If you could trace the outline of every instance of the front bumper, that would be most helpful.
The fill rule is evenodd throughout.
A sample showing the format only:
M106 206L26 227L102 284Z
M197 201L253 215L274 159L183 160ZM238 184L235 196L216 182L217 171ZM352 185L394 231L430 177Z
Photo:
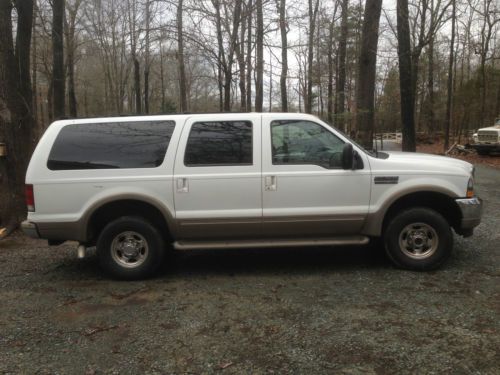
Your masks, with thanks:
M496 151L500 151L500 144L496 143L474 143L476 144L472 144L471 147L478 151L489 151L491 152Z
M21 223L21 228L25 235L26 235L32 238L40 238L40 235L37 228L36 224L26 220Z
M481 199L477 197L467 198L456 199L457 204L460 210L462 215L462 219L460 225L460 229L465 231L470 230L479 225L481 221L482 212L483 208L483 204Z

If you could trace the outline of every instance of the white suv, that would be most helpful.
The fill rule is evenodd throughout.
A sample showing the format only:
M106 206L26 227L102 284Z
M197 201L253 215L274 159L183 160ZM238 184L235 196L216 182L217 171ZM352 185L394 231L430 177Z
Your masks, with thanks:
M26 233L34 237L48 239L50 244L58 244L68 239L80 242L79 253L82 257L87 247L96 246L101 265L115 277L130 279L145 277L155 271L170 245L179 250L219 248L236 248L320 245L366 245L372 237L383 237L386 250L391 260L400 267L421 270L436 268L448 257L452 249L452 228L460 235L469 236L480 222L482 204L473 191L473 165L462 161L438 156L395 152L368 153L337 130L312 115L290 113L233 113L227 114L172 115L87 119L57 121L48 128L33 154L26 176L28 219L21 225Z

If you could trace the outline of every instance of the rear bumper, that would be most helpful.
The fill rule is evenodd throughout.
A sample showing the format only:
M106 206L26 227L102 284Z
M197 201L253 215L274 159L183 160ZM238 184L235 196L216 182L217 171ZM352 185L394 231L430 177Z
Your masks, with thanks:
M26 235L32 238L40 238L40 235L36 224L26 220L21 223L21 228L25 235Z
M85 229L80 222L39 222L35 223L31 221L27 220L21 223L21 230L28 236L34 238L40 238L49 240L60 241L72 240L82 242L87 241Z
M477 197L471 198L456 199L457 204L462 214L462 218L460 226L460 230L471 230L480 224L482 215L483 208L483 204L481 199Z

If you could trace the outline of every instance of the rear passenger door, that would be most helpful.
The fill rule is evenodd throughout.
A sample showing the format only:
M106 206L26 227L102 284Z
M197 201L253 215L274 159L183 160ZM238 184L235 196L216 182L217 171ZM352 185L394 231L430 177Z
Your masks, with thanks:
M174 190L177 230L181 239L231 238L246 238L261 234L262 218L261 162L261 115L228 115L220 116L210 115L205 117L195 116L187 119L182 132L176 156L174 174Z

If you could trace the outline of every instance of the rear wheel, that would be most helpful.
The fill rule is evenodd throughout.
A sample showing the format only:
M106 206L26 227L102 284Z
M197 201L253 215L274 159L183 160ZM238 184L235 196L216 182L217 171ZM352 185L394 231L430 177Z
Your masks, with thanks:
M111 275L116 278L129 280L140 279L150 276L157 270L163 259L165 250L165 245L162 237L157 228L145 220L139 217L130 217L128 216L119 218L111 222L104 228L99 236L97 243L97 252L101 266Z
M385 232L384 237L386 252L390 259L399 267L414 270L429 270L437 268L448 259L451 254L453 245L453 237L450 226L446 219L439 213L431 209L422 207L409 209L397 214L389 223Z

